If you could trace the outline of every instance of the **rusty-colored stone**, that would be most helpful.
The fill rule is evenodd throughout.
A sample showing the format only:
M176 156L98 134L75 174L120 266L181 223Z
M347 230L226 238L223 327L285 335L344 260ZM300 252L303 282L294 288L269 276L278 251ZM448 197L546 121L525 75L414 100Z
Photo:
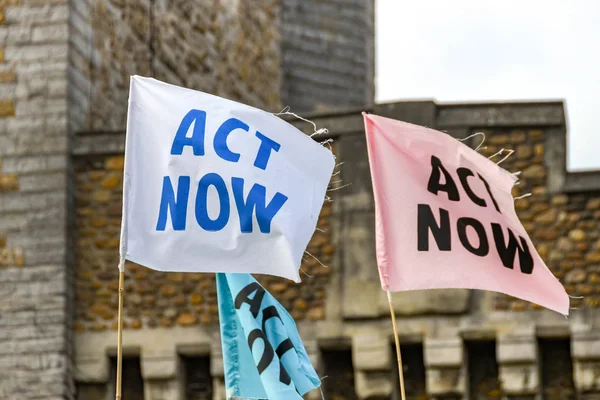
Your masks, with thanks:
M552 198L552 205L555 206L563 206L568 204L569 199L567 195L561 194L559 195L557 195Z
M544 178L546 173L544 167L540 165L536 164L534 164L529 167L523 171L522 175L525 179L529 179Z
M120 171L124 169L124 156L114 156L112 157L108 157L105 161L105 168L109 170L113 170Z
M197 293L194 293L189 296L189 300L191 304L196 305L201 304L203 301L203 297L201 294Z
M13 192L19 190L19 177L15 174L0 174L0 192Z
M131 329L140 329L142 326L142 321L138 319L135 319L131 321L130 326Z
M81 322L78 321L73 324L73 327L74 331L78 332L82 332L86 330L86 325Z
M542 225L549 225L554 223L556 219L557 215L557 213L555 209L550 209L548 210L543 212L539 214L534 218L534 222L535 222Z
M306 315L307 319L312 321L321 320L325 318L325 310L321 307L315 307L308 311Z
M100 186L104 189L112 189L117 187L121 185L121 175L116 173L111 173L103 180Z
M600 252L591 252L593 253L588 253L585 257L586 260L593 263L600 263Z
M15 108L14 101L12 100L0 100L0 117L11 117L15 115ZM4 49L0 48L0 53L3 54L3 50Z
M1 70L0 73L0 82L4 83L8 83L15 82L16 80L16 75L14 69L9 69L5 70Z
M520 198L522 199L515 200L514 206L515 204L515 210L520 211L527 210L530 206L530 201L526 198Z
M180 307L186 305L187 303L186 297L184 296L176 296L173 300L173 304Z
M585 252L589 250L589 245L586 243L585 243L579 242L581 243L577 243L575 246L576 249L581 252Z
M583 270L573 270L566 274L566 279L565 277L566 282L571 283L579 283L583 282L587 279L587 275L585 271Z
M587 234L583 231L579 229L576 229L569 232L569 238L574 241L582 241L586 239L587 238Z
M210 313L203 313L200 317L200 323L204 325L209 325L211 324L213 319Z
M287 284L282 282L277 282L279 283L273 283L270 287L271 291L275 293L283 293L287 288Z
M111 192L106 190L99 190L93 192L92 197L93 200L99 203L108 203L110 200L111 196Z
M600 197L596 198L589 199L586 205L586 209L591 210L600 210Z
M90 220L90 224L92 227L99 228L107 227L108 223L105 217L95 217Z
M517 147L516 152L515 150L515 155L518 159L525 160L530 159L533 154L533 150L531 146L525 144Z
M177 293L177 289L174 285L170 284L166 284L160 287L160 294L163 296L167 297L171 297L173 296Z
M95 170L93 171L88 172L89 180L93 182L99 181L105 176L105 172L101 170Z
M556 230L552 229L543 229L539 230L535 230L532 235L539 240L543 240L547 241L554 240L558 237L558 233Z
M294 308L300 311L304 311L308 309L308 303L303 299L297 299L294 303Z
M196 316L192 314L188 313L184 313L179 316L176 321L177 324L183 326L188 326L196 324L198 320Z
M175 283L183 283L185 278L183 273L175 272L167 274L167 278L168 280Z
M323 251L322 249L324 255L333 255L335 251L335 248L331 245L327 245L323 247Z

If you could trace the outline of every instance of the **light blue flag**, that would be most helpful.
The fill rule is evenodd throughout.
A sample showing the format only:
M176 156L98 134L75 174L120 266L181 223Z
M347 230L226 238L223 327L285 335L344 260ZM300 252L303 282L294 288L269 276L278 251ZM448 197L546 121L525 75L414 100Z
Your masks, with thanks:
M294 320L280 303L275 300L250 274L216 273L226 390L227 398L283 400L302 400L301 395L320 386L320 380L311 363L298 333Z

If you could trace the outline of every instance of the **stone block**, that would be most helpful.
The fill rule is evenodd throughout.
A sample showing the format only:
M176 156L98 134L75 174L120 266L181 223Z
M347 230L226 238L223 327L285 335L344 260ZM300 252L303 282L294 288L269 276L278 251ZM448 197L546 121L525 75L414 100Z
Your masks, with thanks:
M144 400L158 400L175 399L179 398L179 382L174 379L152 379L144 381Z
M427 394L431 396L450 395L454 395L461 396L465 391L465 373L464 368L460 368L428 368L426 372L426 382Z
M52 25L48 25L36 26L32 29L31 38L33 42L53 42L66 41L68 38L68 24L54 24Z
M15 115L15 108L14 101L12 100L0 100L0 118L3 117L11 117Z
M143 351L140 360L142 377L146 380L167 379L175 378L177 375L177 363L178 361L177 356L174 351L173 354L151 355L146 355Z
M345 163L340 167L342 184L351 183L348 187L344 188L340 201L344 211L370 211L374 209L374 203L372 187L365 136L361 135L351 135L341 138L338 145L340 161Z
M0 193L5 192L13 192L19 190L19 177L15 174L0 174Z
M444 368L459 368L463 363L463 343L460 338L452 339L438 339L426 338L424 342L424 362L427 367Z
M0 82L5 83L12 83L16 81L16 76L15 71L14 69L0 68Z
M458 314L468 312L471 291L466 289L438 289L434 290L425 290L402 292L396 292L392 294L392 300L397 315L413 315L436 314ZM389 314L389 304L387 298L387 294L380 294L380 303L379 307L380 315Z
M354 278L349 275L345 275L344 280L342 312L345 318L353 318L376 317L380 312L379 300L382 290L379 280Z
M68 48L67 44L36 45L32 44L33 45L9 45L5 47L5 54L4 54L6 61L21 63L35 61L51 61L66 60L67 56Z
M596 333L585 333L573 334L571 344L572 358L578 360L596 360L600 362L600 335Z
M23 6L8 7L5 11L5 21L8 23L23 24L39 23L62 22L66 22L68 18L69 8L68 4L56 4L58 5L32 6L21 5Z
M0 83L0 100L13 100L17 98L17 87L18 86L13 83L9 82L10 83Z
M595 360L583 361L576 361L574 364L574 381L576 389L581 392L586 392L597 391L600 386L600 358Z
M53 172L66 170L67 164L67 158L63 155L43 155L39 156L28 156L8 157L4 159L4 173L14 173L19 174L26 173Z
M0 251L0 267L5 267L24 266L24 259L23 250L20 248L2 248Z
M517 365L499 365L499 378L503 392L509 395L517 395L536 394L539 388L539 374L537 364L525 364Z
M76 354L76 360L75 362L77 367L74 370L74 378L77 382L96 383L104 383L108 381L110 368L109 361L109 357L103 354Z
M379 331L362 334L357 334L352 337L352 358L355 371L376 371L389 370L391 367L391 361L392 357L390 344L386 336L381 335Z
M31 37L31 27L24 25L5 25L0 27L0 42L7 44L11 44L26 43L30 41Z
M67 180L66 172L59 172L57 173L31 174L21 177L20 182L20 192L34 192L58 190L66 188Z
M368 399L381 397L388 398L391 396L393 389L393 383L392 374L389 372L373 372L357 371L355 374L355 388L358 399Z
M535 363L537 356L537 342L535 336L499 336L497 343L497 358L499 364L512 364Z
M31 210L39 210L66 204L66 194L64 191L56 192L40 192L33 194L25 194L20 192L16 193L8 193L3 195L4 198L0 199L0 211L9 212L15 212Z

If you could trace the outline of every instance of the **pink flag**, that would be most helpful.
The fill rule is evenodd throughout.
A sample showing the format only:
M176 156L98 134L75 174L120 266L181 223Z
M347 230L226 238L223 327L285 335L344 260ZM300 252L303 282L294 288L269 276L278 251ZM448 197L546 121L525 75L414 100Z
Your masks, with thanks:
M533 302L566 315L569 309L569 299L566 292L541 259L516 214L511 190L517 179L513 175L449 135L430 129L378 116L364 114L376 212L376 245L378 266L383 289L394 291L447 288L481 289L501 292Z

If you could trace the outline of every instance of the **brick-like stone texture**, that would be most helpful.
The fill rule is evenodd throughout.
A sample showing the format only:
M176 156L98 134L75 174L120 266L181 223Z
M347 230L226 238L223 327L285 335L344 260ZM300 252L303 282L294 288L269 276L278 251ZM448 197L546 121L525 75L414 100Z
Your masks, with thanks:
M123 155L105 157L78 159L76 163L76 218L77 226L76 291L76 315L75 330L80 331L88 330L99 331L117 328L119 236L122 207L122 189ZM131 329L218 324L218 313L214 274L168 273L156 271L134 264L127 264L125 279L125 327ZM330 270L320 265L315 258L307 255L301 269L311 277L304 276L301 284L269 276L256 277L289 311L296 320L320 320L325 318L326 291ZM317 227L326 232L316 231L306 250L327 266L331 261L334 251L328 232L332 207L330 202L325 202Z
M70 45L69 94L72 102L70 123L74 132L85 130L112 130L125 128L130 75L136 74L155 77L166 82L214 94L273 111L280 109L280 75L279 2L275 0L256 2L252 0L225 1L197 0L147 1L71 0L70 24L71 28Z
M531 196L515 201L515 207L519 217L541 256L555 276L561 281L570 295L584 298L571 298L571 307L600 307L600 194L592 192L585 194L549 194L546 185L548 172L544 162L545 150L544 139L545 131L533 129L534 130L503 130L486 132L485 148L481 153L489 157L503 148L515 150L515 153L501 164L507 170L513 172L521 171L520 184L514 187L512 194L516 197L531 192ZM530 309L539 309L537 305L503 296L499 296L496 305L496 309L519 311ZM497 161L504 156L500 155L493 159Z
M298 112L368 106L374 102L374 0L338 0L332 1L310 0L284 0L282 14L282 67L283 71L282 102L294 111Z
M72 399L74 395L71 360L71 312L72 302L66 254L67 163L66 74L67 25L68 9L66 1L38 1L0 0L0 294L0 399Z

